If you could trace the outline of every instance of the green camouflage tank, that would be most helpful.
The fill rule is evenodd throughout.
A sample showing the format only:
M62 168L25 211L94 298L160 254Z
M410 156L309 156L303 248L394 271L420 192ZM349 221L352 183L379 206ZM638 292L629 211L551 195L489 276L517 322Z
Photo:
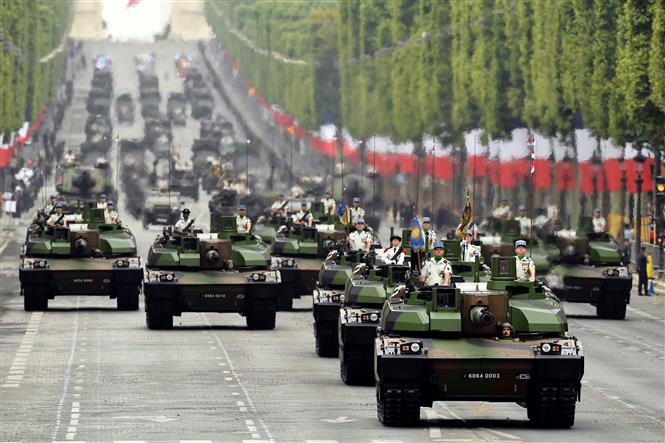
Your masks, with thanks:
M129 230L120 224L106 224L104 218L104 209L96 209L96 203L92 202L80 209L75 209L73 213L61 215L67 226L47 227L46 216L42 214L38 216L28 230L19 265L19 276L25 311L46 310L48 306L48 301L58 295L94 295L109 296L117 300L118 310L137 310L142 272L141 260L137 255L135 238Z
M630 301L630 292L632 288L632 275L622 263L617 243L607 233L593 233L590 226L591 221L588 217L583 219L579 231L559 231L554 238L557 254L551 258L555 265L546 277L546 283L560 299L569 302L590 303L596 306L598 317L612 319L625 319L627 305Z
M336 249L330 251L320 266L317 287L313 293L313 312L314 322L313 327L315 338L316 351L319 356L326 357L337 357L339 348L338 341L338 332L339 314L343 299L347 280L351 277L353 270L357 264L372 261L371 254L354 251L346 251L345 241L338 243Z
M58 192L66 202L73 201L79 199L84 200L96 197L101 194L111 194L113 191L111 170L107 165L96 167L97 166L77 165L76 164L62 166L57 169L55 179L55 185Z
M489 282L456 283L456 287L433 286L421 288L402 296L399 291L384 304L378 336L375 341L375 372L377 387L377 414L380 421L386 426L410 426L419 423L420 407L431 407L434 401L490 401L515 402L526 407L529 419L540 426L568 428L574 424L575 406L579 398L584 366L583 347L578 339L569 335L566 316L559 301L542 285L516 280L515 257L493 257L492 278Z
M281 271L283 282L293 290L291 294L284 293L285 300L282 309L291 308L293 298L298 298L302 295L312 294L316 286L321 264L321 259L325 257L336 244L346 238L346 232L324 229L328 227L320 225L312 227L281 227L269 248L271 254L274 268Z
M142 221L146 230L150 224L163 225L172 225L176 223L180 215L178 204L180 197L179 193L174 192L163 191L153 188L146 193L145 204Z
M275 287L280 284L280 271L262 270L251 270L240 272L236 270L232 252L232 242L228 239L218 238L217 234L199 234L188 236L174 236L166 228L163 234L150 246L143 285L144 289L147 327L151 329L169 329L173 327L173 316L179 316L184 312L235 312L245 316L249 329L274 329L278 299Z

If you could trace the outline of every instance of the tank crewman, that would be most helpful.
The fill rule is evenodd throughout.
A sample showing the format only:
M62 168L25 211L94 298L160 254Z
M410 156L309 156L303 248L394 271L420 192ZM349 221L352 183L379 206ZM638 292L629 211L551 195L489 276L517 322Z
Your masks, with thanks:
M76 161L76 159L75 155L72 150L73 149L68 149L64 156L64 160L65 164L70 165L74 165Z
M324 213L327 215L335 215L336 209L336 203L332 196L331 192L327 191L326 191L324 195L320 200L324 207Z
M601 214L600 208L595 208L593 218L592 220L594 233L602 233L606 232L607 224L606 220Z
M97 209L106 209L107 205L107 196L104 194L100 194L98 198L97 205Z
M174 232L181 235L193 233L195 219L190 219L190 211L188 208L184 208L181 213L182 215L180 219L176 223L174 227Z
M292 221L294 225L299 226L306 226L311 227L313 224L313 216L308 208L308 202L303 200L301 203L301 207L300 211L292 215Z
M536 277L536 270L534 262L530 258L526 256L527 250L527 244L525 240L516 240L515 245L516 271L517 279L523 281L529 281L534 282Z
M285 201L284 194L279 194L277 198L271 206L270 211L271 215L280 215L285 218L287 217L288 205L288 201Z
M107 205L104 213L105 223L112 224L117 224L118 222L118 215L117 211L114 210L114 205L113 201L108 200L110 201L107 201Z
M406 255L406 249L401 246L402 238L398 235L391 235L390 239L391 247L384 249L382 255L382 259L386 264L390 264L403 265Z
M500 337L506 339L513 338L514 332L513 328L511 324L507 322L505 322L501 324L501 332Z
M466 233L464 239L460 242L461 252L461 260L469 262L474 261L476 256L480 256L480 247L472 244L474 236L473 228L469 228Z
M365 224L364 219L360 218L355 222L356 230L350 233L348 237L348 242L350 250L355 251L364 251L366 252L370 250L372 243L372 238L370 233L365 230Z
M352 201L352 207L348 209L350 210L351 221L355 224L357 224L358 220L364 220L365 211L360 205L360 198L354 197Z
M47 215L51 215L56 212L55 211L55 207L58 202L59 198L58 194L56 193L50 195L50 200L47 204L45 208L45 212Z
M531 233L532 223L531 219L527 215L527 209L525 205L520 205L518 215L515 219L519 222L520 226L520 234L526 237L530 237Z
M250 233L252 225L250 218L246 214L246 206L241 204L238 208L238 214L236 218L237 232L240 233Z
M508 199L505 195L500 198L500 204L493 210L492 215L494 218L502 220L510 220L512 217L512 213L508 204Z
M431 225L431 218L427 216L423 217L422 230L422 234L425 241L425 251L432 249L434 244L437 242L437 237L436 233L432 230Z
M55 213L51 214L47 221L47 226L51 227L62 226L66 226L65 214L62 211L62 202L57 202L55 205Z
M443 257L444 250L444 246L443 242L435 242L433 246L433 256L425 262L419 277L420 282L425 284L425 286L444 285L449 285L450 280L452 273L452 267L449 261Z

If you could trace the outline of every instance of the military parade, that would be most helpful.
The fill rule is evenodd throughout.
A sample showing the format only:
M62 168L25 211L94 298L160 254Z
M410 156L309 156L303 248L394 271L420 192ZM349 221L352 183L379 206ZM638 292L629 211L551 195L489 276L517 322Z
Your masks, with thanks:
M45 1L0 3L0 46L17 67L4 63L0 75L16 91L0 95L5 107L0 114L0 377L0 442L382 442L663 441L665 434L665 166L663 63L653 62L641 78L654 94L639 105L617 88L631 75L623 60L647 34L650 50L665 57L665 7L654 1L558 2L374 1L307 2L98 0ZM610 52L617 69L612 91L599 93L593 84L600 76L569 89L565 54L555 60L562 80L555 93L531 67L517 76L510 63L545 57L549 37L578 56L602 57L583 66L597 71ZM490 78L471 69L494 70L482 57L495 57L507 84L493 83L507 104L494 104L473 89ZM624 114L608 115L582 107L592 103L576 96L586 87L611 105L617 96ZM559 32L576 33L586 19L610 29L590 40L577 36L587 55ZM548 114L551 93L560 94L565 124ZM33 36L17 24L23 15L40 31ZM614 31L622 52L603 44ZM494 54L490 44L513 38ZM559 20L547 36L541 23ZM465 81L468 98L454 96ZM509 108L522 100L525 112Z

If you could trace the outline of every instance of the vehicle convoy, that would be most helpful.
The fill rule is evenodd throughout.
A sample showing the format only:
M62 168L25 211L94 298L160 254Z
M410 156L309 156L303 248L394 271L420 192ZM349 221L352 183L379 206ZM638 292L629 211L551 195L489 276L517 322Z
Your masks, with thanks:
M487 282L456 283L454 287L440 286L423 287L400 295L401 291L385 302L375 346L375 367L378 418L386 426L410 426L419 423L420 407L431 407L434 401L475 401L516 402L527 409L528 418L539 427L569 428L574 424L576 402L580 397L581 380L584 370L584 356L581 341L567 333L567 319L560 302L541 284L516 280L516 261L514 257L493 257L492 262L492 279Z
M354 270L352 278L347 280L342 304L339 316L339 344L340 374L343 381L347 384L374 385L373 363L374 355L374 341L384 302L398 286L403 286L404 290L413 288L411 267L408 263L404 266L381 264L370 269L367 265L359 265ZM479 256L472 262L460 261L461 251L459 242L455 240L445 240L445 257L450 261L453 271L452 282L474 281L488 281L488 276L481 266Z
M315 339L315 348L318 355L322 357L337 357L339 352L338 335L339 318L347 280L352 276L353 269L360 263L367 263L373 260L372 254L358 251L348 251L344 242L338 242L334 249L330 251L320 266L317 287L313 293L313 315L314 319L313 328Z
M171 329L173 325L173 316L179 316L184 312L202 312L239 313L245 317L249 329L274 329L277 306L277 295L274 287L280 283L279 271L254 271L240 272L235 270L230 240L218 238L216 234L175 235L166 227L163 233L149 249L143 286L144 290L147 327L151 329Z
M593 233L591 227L591 218L584 218L580 224L581 228L576 231L558 231L553 238L559 253L551 258L555 264L546 278L546 283L561 300L568 302L589 303L596 306L597 315L602 318L613 319L625 319L626 308L630 301L630 293L632 286L632 275L622 263L617 243L606 233Z
M290 227L284 226L276 235L270 246L270 253L272 257L272 267L280 271L285 290L280 294L280 309L292 309L293 298L298 298L302 295L313 294L319 274L321 261L338 242L344 240L346 236L345 232L332 230L320 229L316 226L312 227Z
M137 310L143 272L141 260L137 255L135 238L128 229L119 224L105 222L104 209L97 209L95 201L78 207L79 202L69 204L69 214L62 213L56 226L46 226L47 214L40 213L30 227L22 250L19 267L19 276L25 311L47 310L49 299L62 295L77 295L108 296L116 299L118 310Z

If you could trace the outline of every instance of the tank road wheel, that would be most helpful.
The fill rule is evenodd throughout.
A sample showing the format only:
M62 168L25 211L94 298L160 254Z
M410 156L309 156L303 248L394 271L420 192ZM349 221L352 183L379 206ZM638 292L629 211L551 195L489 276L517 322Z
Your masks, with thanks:
M363 346L345 345L340 356L340 375L345 384L350 385L359 385L370 386L374 385L374 373L373 348Z
M339 353L339 349L337 337L336 323L327 324L324 322L315 322L314 325L315 343L317 355L321 357L338 357Z
M140 288L137 286L126 285L118 287L116 294L117 309L123 311L135 311L139 309L139 298Z
M246 321L248 329L263 330L275 329L275 325L277 306L277 302L273 300L267 300L256 300L251 303L246 313Z
M23 287L24 307L24 311L43 311L47 310L48 306L48 295L46 287Z
M161 303L151 302L146 304L146 324L149 329L159 330L172 329L173 327L173 314L171 304L163 302Z
M392 382L382 383L378 382L376 390L377 394L377 415L379 420L386 426L396 427L417 426L420 420L420 411L421 389L419 385L401 382Z
M617 294L613 297L607 296L603 296L597 305L597 316L606 319L625 319L627 303L625 302L626 298Z
M537 426L547 428L569 428L574 425L575 411L577 396L577 390L576 383L540 383L534 390L527 403L527 410L528 418Z

